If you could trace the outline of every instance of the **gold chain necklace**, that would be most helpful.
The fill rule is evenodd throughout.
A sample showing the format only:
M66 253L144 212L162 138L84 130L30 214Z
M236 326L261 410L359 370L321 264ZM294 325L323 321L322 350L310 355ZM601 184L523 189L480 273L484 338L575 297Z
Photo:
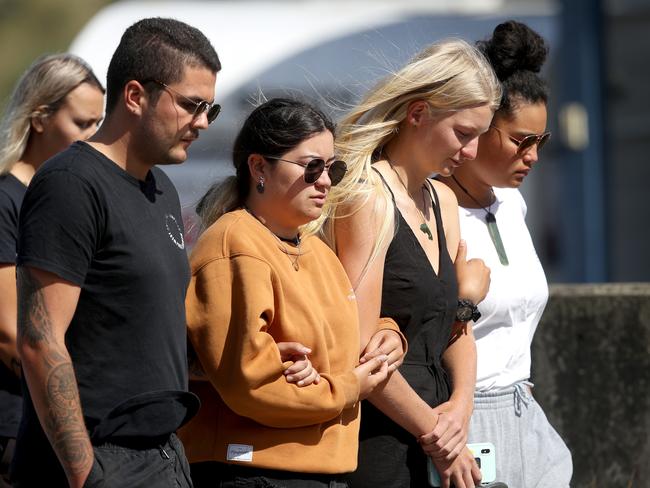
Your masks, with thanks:
M272 235L276 238L281 247L281 251L285 253L291 262L293 267L295 271L299 271L299 264L298 260L302 254L301 251L301 242L302 241L298 240L296 246L298 252L297 254L291 253L281 238L267 228Z
M391 160L387 156L386 159L390 167L397 177L399 181L404 188L407 194L413 203L421 218L422 222L419 227L420 231L427 235L429 240L433 240L433 236L425 217L423 213L417 205L414 198L411 195L407 187L399 174L396 170ZM422 191L425 191L424 185L422 185Z
M280 250L288 257L291 262L292 266L295 271L299 271L299 264L298 260L302 254L301 249L301 240L299 236L289 241L295 243L298 253L296 254L290 252L285 243L282 239L269 229L259 217L246 206L243 208L252 216L277 240L280 245Z

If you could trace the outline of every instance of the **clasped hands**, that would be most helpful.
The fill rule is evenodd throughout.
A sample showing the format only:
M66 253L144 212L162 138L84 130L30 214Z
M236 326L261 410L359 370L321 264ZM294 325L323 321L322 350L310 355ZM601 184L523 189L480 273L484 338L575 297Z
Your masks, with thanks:
M452 484L456 488L473 488L479 484L481 479L480 470L471 452L466 446L469 419L471 415L471 409L457 401L450 400L432 409L432 413L437 417L436 425L432 431L419 437L418 441L423 450L432 460L440 476L441 488L449 488Z
M355 371L361 379L365 380L365 376L373 376L374 380L369 384L362 384L362 389L372 388L385 379L387 375L398 368L403 361L404 351L402 340L398 333L389 329L383 329L376 332L366 346L360 359L359 364ZM287 381L301 387L319 383L320 375L313 366L309 358L311 349L298 342L278 342L277 346L280 352L282 362L292 362L283 372ZM362 391L363 396L367 396L370 391Z

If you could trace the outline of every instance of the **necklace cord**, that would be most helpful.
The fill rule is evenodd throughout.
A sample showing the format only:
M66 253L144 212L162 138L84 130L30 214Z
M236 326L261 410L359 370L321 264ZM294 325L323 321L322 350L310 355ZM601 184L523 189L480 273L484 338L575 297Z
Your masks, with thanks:
M455 175L451 175L453 179L463 192L469 196L477 205L486 212L485 220L490 238L492 241L500 261L502 265L506 266L510 264L500 234L496 220L496 216L491 211L492 206L496 200L496 196L492 188L490 186L491 193L493 197L492 201L488 207L486 208L478 202L458 180Z
M456 176L452 174L451 177L464 193L472 199L479 207L483 209L488 213L492 213L491 208L495 201L496 201L496 197L492 188L490 186L491 197L491 201L487 208L480 203L475 197L471 195L467 189L460 183Z
M392 162L388 156L384 155L390 167L397 177L400 183L405 190L408 197L413 203L421 218L422 222L419 228L421 232L428 236L428 240L433 240L433 235L431 230L429 227L426 219L423 212L420 209L412 196L403 180L395 168ZM424 183L421 188L424 193L425 190ZM424 198L423 200L423 206L424 204ZM432 202L433 205L433 199Z
M246 206L243 206L244 210L257 220L278 242L280 245L280 249L290 260L293 268L297 271L299 270L299 259L302 255L300 234L293 239L284 239L272 232L252 210ZM291 253L285 244L286 241L295 245L297 249L297 254Z

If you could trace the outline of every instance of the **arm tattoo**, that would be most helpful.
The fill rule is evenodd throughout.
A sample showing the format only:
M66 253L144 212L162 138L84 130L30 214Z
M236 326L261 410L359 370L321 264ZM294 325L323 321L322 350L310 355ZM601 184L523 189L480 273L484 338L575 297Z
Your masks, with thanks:
M45 426L48 437L66 472L81 473L92 459L92 451L90 447L80 406L80 402L77 385L72 364L68 362L55 366L49 373L47 379L47 399L48 409L45 421Z
M37 402L43 406L37 409L44 430L67 475L75 475L84 472L92 462L93 452L83 418L77 384L72 363L64 343L60 345L54 334L41 283L27 268L17 267L18 296L18 334L25 344L39 351L39 364L32 364L34 378L27 382L36 408Z
M18 307L17 314L18 334L26 343L33 347L37 345L40 341L50 342L52 339L52 328L45 304L44 300L43 291L37 279L33 276L29 270L23 267L17 267Z

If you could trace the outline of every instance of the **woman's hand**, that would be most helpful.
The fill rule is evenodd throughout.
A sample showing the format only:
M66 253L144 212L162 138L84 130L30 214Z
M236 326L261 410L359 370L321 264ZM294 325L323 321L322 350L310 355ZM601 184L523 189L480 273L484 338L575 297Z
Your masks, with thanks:
M385 381L388 375L388 356L382 354L370 359L356 367L353 371L357 377L360 387L359 399L361 400L367 398L378 385Z
M374 334L366 346L360 359L360 363L362 364L375 357L382 355L388 356L388 373L395 371L403 363L404 352L402 340L398 333L389 329L383 329Z
M462 299L470 299L476 306L484 299L489 289L490 281L490 270L481 259L475 258L467 260L467 246L465 241L460 239L455 264L456 274L458 282L458 296Z
M320 380L320 374L314 369L312 364L307 355L311 353L311 349L297 342L278 342L277 346L280 352L282 362L291 361L294 363L283 372L287 381L301 387L307 386L311 384L318 384Z
M419 442L425 453L433 458L439 458L448 462L452 462L465 448L468 435L468 425L472 410L471 405L467 406L457 401L451 400L431 409L439 417L436 426L430 433L420 436Z
M480 484L481 477L481 473L472 453L466 446L457 457L452 461L448 461L444 459L432 457L432 460L439 474L441 482L441 488L450 488L451 485L457 488L474 488Z

